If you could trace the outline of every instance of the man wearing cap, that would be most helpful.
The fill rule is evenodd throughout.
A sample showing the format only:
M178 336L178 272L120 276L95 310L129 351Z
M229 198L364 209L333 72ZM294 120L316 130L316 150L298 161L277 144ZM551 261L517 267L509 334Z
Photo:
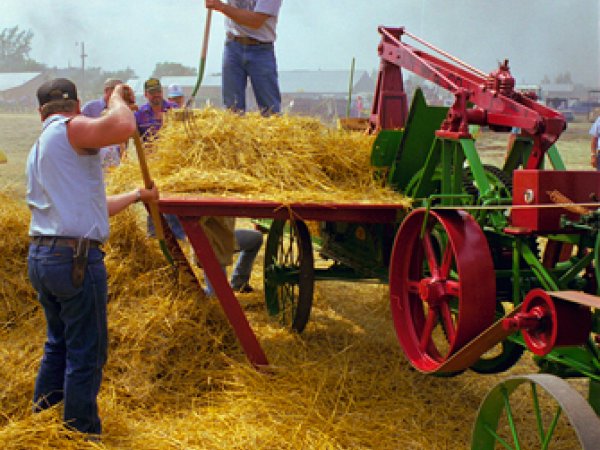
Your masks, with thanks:
M142 106L135 113L135 117L139 133L144 141L149 140L161 128L163 121L163 113L172 108L173 104L167 101L163 97L162 85L157 78L150 78L144 82L144 94L148 102Z
M140 189L106 198L101 163L97 149L127 140L135 130L135 119L125 99L130 95L129 88L121 84L116 86L107 103L109 113L98 118L91 118L81 115L76 86L70 80L58 78L42 83L37 92L40 116L43 122L42 131L37 141L32 147L27 160L27 202L31 212L28 274L45 314L47 326L47 338L34 389L34 411L38 412L64 401L64 421L77 431L96 435L102 433L97 407L97 398L108 348L106 307L107 299L107 276L101 246L109 236L109 215L116 214L137 201L154 201L158 199L157 189Z
M159 79L151 78L144 83L145 98L149 101L135 112L135 117L139 134L144 142L153 138L162 126L164 113L170 109L174 108L174 104L167 101L163 98L162 86ZM185 240L185 233L176 215L166 213L165 217L170 229L178 240ZM147 230L149 236L155 237L155 231L154 224L150 216L147 216Z
M87 117L96 118L100 117L106 110L109 99L116 86L123 83L121 80L113 78L107 78L104 83L103 97L88 102L81 108L81 113ZM110 168L119 165L126 151L127 144L126 142L101 148L100 152L103 168L106 172ZM133 96L129 101L131 103L135 103Z
M176 84L172 84L168 86L167 93L167 97L168 101L172 103L177 108L183 108L185 99L182 87Z
M222 74L222 87L223 103L226 108L238 111L246 111L245 95L247 82L249 77L255 95L256 101L263 116L281 112L281 98L278 81L277 67L274 49L277 20L282 0L230 0L226 3L220 0L205 0L206 8L213 9L226 16L226 40L223 57Z
M105 80L103 87L103 95L101 98L89 101L82 107L81 112L84 116L95 118L99 117L102 113L107 107L108 101L114 89L117 85L122 84L121 80L113 78L109 78Z

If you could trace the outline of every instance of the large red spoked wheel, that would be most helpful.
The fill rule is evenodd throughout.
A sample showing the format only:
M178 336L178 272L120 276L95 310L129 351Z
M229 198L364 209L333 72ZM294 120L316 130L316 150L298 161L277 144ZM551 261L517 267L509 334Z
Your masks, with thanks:
M495 276L492 260L486 238L479 226L466 211L442 210L427 212L423 209L417 209L407 216L397 233L391 257L389 286L391 306L396 332L402 348L412 365L422 372L436 372L449 357L493 323L495 310Z

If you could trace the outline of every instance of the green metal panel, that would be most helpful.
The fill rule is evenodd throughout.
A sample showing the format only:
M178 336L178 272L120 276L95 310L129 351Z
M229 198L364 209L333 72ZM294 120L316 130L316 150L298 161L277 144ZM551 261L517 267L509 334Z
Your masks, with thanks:
M378 134L374 143L371 155L371 165L378 168L390 168L394 162L395 157L399 150L400 144L403 134L403 130L381 130Z
M427 105L421 89L416 89L412 101L403 135L390 172L389 179L390 184L396 189L404 191L415 174L423 168L429 155L435 136L435 131L439 129L442 122L447 114L448 108L444 107Z
M440 140L435 138L432 143L424 163L412 176L409 182L410 189L406 188L406 194L415 199L424 199L434 194L439 193L441 173L438 167L442 152L441 150L442 144Z

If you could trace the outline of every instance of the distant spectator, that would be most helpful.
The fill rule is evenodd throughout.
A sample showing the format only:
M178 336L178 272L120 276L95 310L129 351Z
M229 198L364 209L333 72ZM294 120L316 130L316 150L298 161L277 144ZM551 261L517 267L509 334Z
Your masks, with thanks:
M142 106L135 112L135 116L139 133L144 141L149 140L161 127L163 123L163 117L165 112L175 106L163 98L162 86L159 79L155 78L150 78L144 82L144 94L148 102Z
M84 115L91 118L97 118L104 114L107 110L107 103L116 86L123 83L121 80L113 78L109 78L105 80L104 85L103 97L87 102L83 107L81 112ZM102 163L103 172L106 172L112 168L116 167L120 164L121 160L124 156L127 146L125 142L120 144L116 144L101 148L99 152Z
M598 117L593 124L588 133L592 136L591 143L591 166L597 170L600 170L600 159L598 156L600 148L599 135L600 137L600 117Z
M147 98L148 102L139 108L135 113L135 117L139 134L144 141L151 139L158 131L162 126L164 113L175 106L163 98L162 86L160 82L157 78L149 78L144 84L145 97ZM173 233L178 240L185 240L185 233L176 215L167 213L164 217ZM150 216L147 216L147 230L149 236L155 237L156 233L153 222Z
M167 90L167 97L168 101L174 104L178 108L183 108L185 100L184 94L182 89L180 85L174 84L170 84Z
M351 110L351 116L354 117L360 118L362 116L362 112L364 107L363 100L361 96L357 96L355 101L353 102L353 106Z
M104 85L103 97L87 102L82 108L81 113L87 117L96 118L100 117L103 111L107 108L107 104L108 100L112 94L116 86L123 83L121 80L113 78L109 78L105 80Z

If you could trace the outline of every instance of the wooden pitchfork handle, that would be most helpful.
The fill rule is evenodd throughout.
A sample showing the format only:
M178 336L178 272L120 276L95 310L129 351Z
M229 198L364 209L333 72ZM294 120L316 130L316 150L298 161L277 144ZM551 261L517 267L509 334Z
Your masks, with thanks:
M199 68L198 75L195 86L192 93L185 106L185 108L189 108L192 104L199 89L202 82L205 70L207 53L208 47L212 13L212 9L208 9L207 12L205 24L204 31Z
M162 222L156 201L152 201L147 203L149 210L151 219L154 225L156 236L159 241L159 245L167 260L174 265L174 261L167 247ZM135 146L138 159L142 174L145 189L151 189L154 184L150 176L149 170L145 156L145 153L141 139L138 131L136 130L133 135L133 139Z

